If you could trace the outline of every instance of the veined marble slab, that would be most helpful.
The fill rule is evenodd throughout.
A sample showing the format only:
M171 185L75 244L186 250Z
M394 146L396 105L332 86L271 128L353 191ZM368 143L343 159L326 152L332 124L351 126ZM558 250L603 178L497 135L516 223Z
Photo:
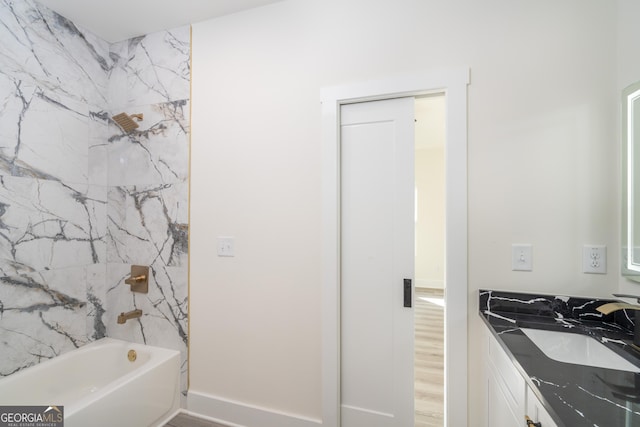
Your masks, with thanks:
M109 43L80 28L65 18L31 0L2 0L0 7L0 72L14 82L22 82L29 87L36 87L92 105L106 105L108 92L108 74L113 67L113 62L109 55Z
M111 45L32 0L0 0L0 185L0 377L107 335L180 350L182 354L182 385L186 391L187 349L187 276L190 37L189 26L139 37ZM149 295L132 294L124 283L131 264L150 265L152 274ZM113 113L145 113L138 131L125 135L111 120ZM115 323L118 313L142 307L144 318L122 325Z
M73 187L60 182L8 176L0 176L0 237L2 241L0 248L0 270L3 275L12 275L44 270L93 264L106 261L106 187L79 185Z
M188 178L189 124L189 100L179 100L171 102L147 105L138 108L135 112L144 114L144 120L139 123L140 127L129 134L124 133L117 125L113 124L109 127L110 135L108 139L108 166L109 176L108 181L110 186L118 186L185 182Z
M88 165L89 110L87 104L82 104L70 98L65 99L37 88L29 98L20 98L20 109L8 107L0 117L0 125L7 124L2 133L3 144L0 150L1 168L3 172L16 176L23 176L87 184Z
M163 103L189 98L190 88L190 26L184 26L172 30L159 32L116 43L111 46L111 56L115 62L114 68L110 74L110 105L114 108L129 109L144 105Z
M177 184L166 184L139 186L110 187L108 197L108 235L108 261L145 265L161 263L165 266L187 266L188 206L188 184L184 182Z
M87 343L85 288L87 277L87 269L83 267L36 272L17 276L5 276L0 278L0 328L3 344L1 349L0 368L0 376L4 376Z

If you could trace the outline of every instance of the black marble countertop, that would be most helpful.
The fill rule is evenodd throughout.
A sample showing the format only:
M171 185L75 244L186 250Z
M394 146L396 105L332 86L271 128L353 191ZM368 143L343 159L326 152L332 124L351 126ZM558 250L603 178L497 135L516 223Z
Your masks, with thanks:
M632 347L634 314L633 310L622 310L605 316L594 309L612 300L531 294L489 290L479 290L479 313L487 325L559 427L593 426L598 427L640 427L640 374L624 371L564 363L548 358L519 328L530 328L563 331L590 335L635 365L640 367L640 351Z

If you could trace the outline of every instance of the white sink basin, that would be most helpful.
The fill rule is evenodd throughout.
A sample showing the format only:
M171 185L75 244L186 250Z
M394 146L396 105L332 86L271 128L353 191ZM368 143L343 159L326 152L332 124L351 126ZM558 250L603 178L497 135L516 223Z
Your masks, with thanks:
M639 373L640 369L590 336L572 333L534 329L523 328L521 329L530 340L548 357L554 360L567 363L620 370Z

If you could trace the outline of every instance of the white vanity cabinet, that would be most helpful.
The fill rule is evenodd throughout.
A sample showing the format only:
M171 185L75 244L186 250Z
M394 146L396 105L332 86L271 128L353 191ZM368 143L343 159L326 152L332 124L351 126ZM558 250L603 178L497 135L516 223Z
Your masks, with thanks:
M526 410L525 414L529 416L534 422L539 422L541 427L557 427L557 424L554 422L549 414L535 395L530 387L527 387L526 394Z
M487 426L494 427L516 427L520 426L527 427L525 415L529 417L534 423L540 423L540 427L558 427L522 377L496 339L487 329L488 343L487 372L487 401L488 405L487 416Z
M524 425L525 397L526 384L524 380L494 337L487 333L489 339L487 364L488 382L487 398L488 402L488 426L495 427L511 427Z

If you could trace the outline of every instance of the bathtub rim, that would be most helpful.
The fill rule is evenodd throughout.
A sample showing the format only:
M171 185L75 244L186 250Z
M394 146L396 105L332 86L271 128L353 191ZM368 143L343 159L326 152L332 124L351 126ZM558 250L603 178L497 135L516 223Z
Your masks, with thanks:
M72 402L55 402L55 397L44 405L57 404L64 406L65 418L72 415L100 399L100 397L112 392L119 387L124 386L138 379L150 371L164 363L171 363L172 358L176 360L178 381L177 385L179 397L180 351L151 345L135 343L110 337L105 337L86 344L76 349L64 353L0 379L0 387L11 387L13 382L17 384L23 378L41 374L50 369L55 369L55 365L73 358L82 358L83 354L109 347L121 347L124 359L128 350L132 349L138 352L149 352L149 358L139 365L138 369L130 372L125 375L116 377L98 391L82 397ZM19 403L25 405L40 404L36 402Z

